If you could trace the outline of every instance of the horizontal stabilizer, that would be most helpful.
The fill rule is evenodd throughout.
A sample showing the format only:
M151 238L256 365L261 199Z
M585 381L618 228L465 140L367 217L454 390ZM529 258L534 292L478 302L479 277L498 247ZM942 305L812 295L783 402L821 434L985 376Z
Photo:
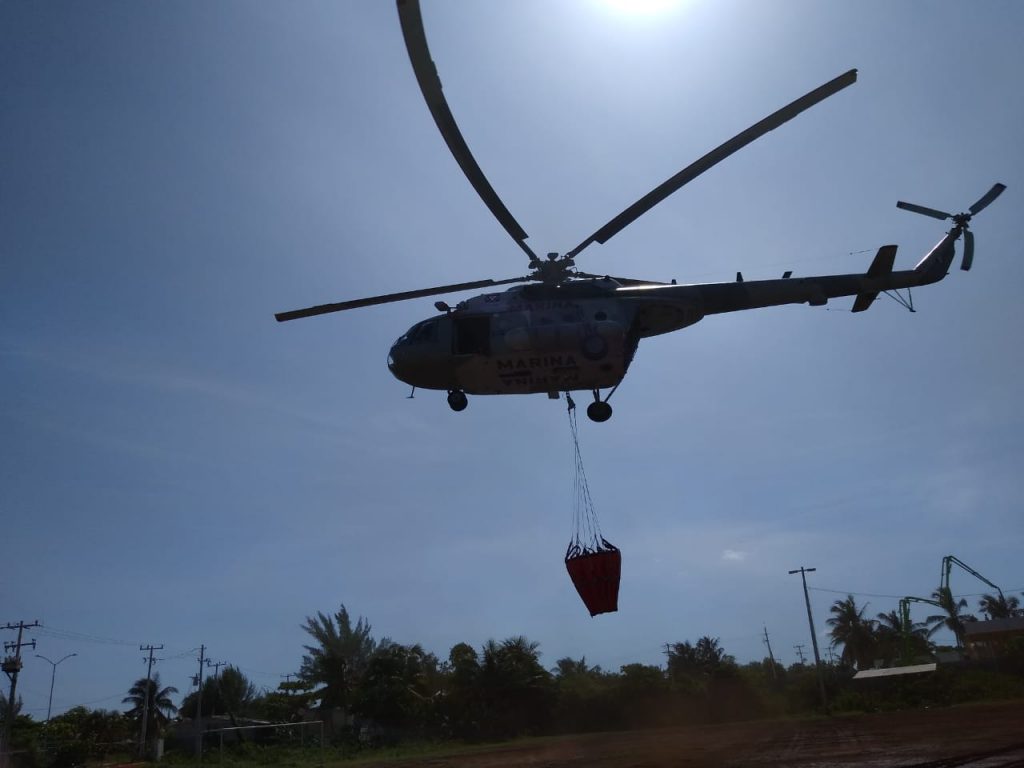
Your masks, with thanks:
M865 292L857 295L851 312L862 312L869 308L878 295L878 292Z
M889 274L893 271L894 261L897 249L897 245L888 245L880 247L867 272L867 277L881 277Z

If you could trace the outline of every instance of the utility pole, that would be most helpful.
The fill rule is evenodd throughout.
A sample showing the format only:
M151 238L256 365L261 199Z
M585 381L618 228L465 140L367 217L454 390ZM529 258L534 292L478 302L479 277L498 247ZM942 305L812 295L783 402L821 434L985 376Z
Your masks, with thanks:
M219 668L226 665L226 662L220 662L214 663L207 659L205 663L207 667L214 667L214 672L215 690L219 698ZM210 717L215 717L215 708L216 698L213 705L213 710L210 714Z
M18 629L17 642L4 642L4 650L8 653L13 652L13 656L6 656L2 663L2 671L8 675L10 682L10 687L4 732L0 750L3 765L8 763L7 755L2 754L11 752L11 738L14 720L14 712L16 701L16 689L18 675L22 667L21 654L21 647L30 646L34 649L36 645L35 640L23 642L23 633L25 629L40 626L38 621L28 624L20 620L17 624L7 623L3 629L11 630Z
M148 721L148 713L151 685L151 672L154 661L153 652L164 648L162 644L158 646L151 645L138 647L142 651L148 651L148 659L144 659L147 663L147 673L143 704L141 732L139 750L140 757L145 758L147 729Z
M764 642L767 646L771 667L771 676L774 681L776 678L776 663L772 651L766 626L763 626L764 638Z
M36 657L44 660L51 664L52 666L51 684L49 694L48 709L46 723L48 723L51 717L52 707L52 698L54 687L56 667L66 659L77 656L77 653L72 653L65 656L56 662L54 662L47 657L36 653Z
M802 566L798 569L789 571L790 575L800 573L802 578L803 588L809 625L811 636L821 699L823 710L827 715L828 712L828 705L824 683L822 668L811 609L806 581L806 573L811 572L815 572L817 568L806 568Z
M795 644L793 647L796 652L799 659L801 665L805 664L805 658L803 650L804 646L803 644Z
M196 738L197 756L200 766L202 762L203 735L202 730L202 693L203 671L205 660L205 645L200 645L199 670L197 678L197 703L196 726Z

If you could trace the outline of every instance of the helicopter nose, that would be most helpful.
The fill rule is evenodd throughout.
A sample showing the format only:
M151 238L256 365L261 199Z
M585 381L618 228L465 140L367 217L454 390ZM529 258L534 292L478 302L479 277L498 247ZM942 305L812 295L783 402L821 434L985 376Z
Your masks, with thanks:
M429 345L411 345L400 341L391 347L388 357L388 368L394 377L405 384L425 389L438 389L451 388L452 372L443 355Z
M391 347L387 359L387 364L390 371L397 379L404 381L402 374L402 366L398 359L400 357L400 353L395 354L397 345Z
M390 349L387 360L388 367L393 376L397 379L407 384L414 385L415 371L415 366L409 358L408 350L403 348L400 344L395 344Z

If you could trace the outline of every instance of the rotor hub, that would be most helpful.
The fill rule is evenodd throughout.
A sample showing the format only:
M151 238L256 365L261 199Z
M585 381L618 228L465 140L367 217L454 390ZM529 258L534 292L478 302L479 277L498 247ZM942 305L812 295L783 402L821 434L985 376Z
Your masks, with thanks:
M549 285L557 285L567 281L571 275L570 269L576 265L571 257L558 258L556 254L548 254L548 260L544 261L537 259L530 262L534 272L534 279Z

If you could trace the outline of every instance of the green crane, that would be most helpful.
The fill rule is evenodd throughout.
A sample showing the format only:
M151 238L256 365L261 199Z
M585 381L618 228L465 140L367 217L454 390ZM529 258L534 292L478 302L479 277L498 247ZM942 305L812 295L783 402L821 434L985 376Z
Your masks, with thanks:
M967 572L996 590L1000 598L1003 599L1003 593L999 587L953 555L947 555L942 559L941 585L940 589L950 589L950 577L952 568L955 563Z
M903 640L903 660L904 664L908 664L911 659L911 648L912 626L910 614L910 602L917 602L931 604L944 610L942 604L935 600L925 598L910 596L906 596L899 601L899 610L901 619Z
M951 598L950 578L952 569L954 564L958 566L995 590L1002 599L1003 593L999 587L975 570L953 555L947 555L942 560L940 576L940 587L937 594L941 595L945 591ZM931 604L945 611L946 607L941 603L933 599L908 596L900 600L899 607L904 645L903 659L905 663L909 661L911 650L912 623L910 617L910 602L917 602ZM957 640L958 647L960 644L960 639L958 635Z

